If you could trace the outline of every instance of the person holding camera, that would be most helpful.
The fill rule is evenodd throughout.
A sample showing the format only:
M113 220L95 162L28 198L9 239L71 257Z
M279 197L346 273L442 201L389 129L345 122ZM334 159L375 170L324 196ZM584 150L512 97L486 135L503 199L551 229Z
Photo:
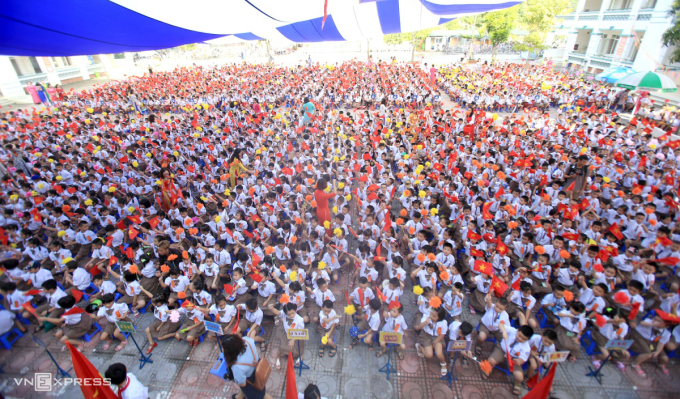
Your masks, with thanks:
M232 395L232 399L273 399L271 395L267 394L265 384L269 374L259 375L261 367L260 358L257 352L257 348L254 340L248 337L242 338L240 334L228 334L222 337L222 345L225 362L227 363L227 373L223 378L235 382L241 389L240 393ZM268 369L268 362L266 366Z

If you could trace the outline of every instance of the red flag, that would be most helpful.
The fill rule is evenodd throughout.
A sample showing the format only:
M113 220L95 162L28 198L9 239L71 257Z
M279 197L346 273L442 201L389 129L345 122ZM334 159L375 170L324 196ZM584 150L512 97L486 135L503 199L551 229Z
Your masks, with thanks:
M632 304L632 308L630 313L628 317L629 320L634 320L636 317L639 311L641 303L639 302L635 302L633 303Z
M505 283L494 275L492 277L492 282L491 287L494 291L496 297L502 297L505 292L507 291L508 287L506 283Z
M556 370L555 363L553 363L547 376L542 379L537 383L535 387L522 397L522 399L547 399L550 395L551 390Z
M508 369L511 373L514 372L514 364L512 360L512 358L510 354L508 344L506 340L506 357L508 364Z
M83 294L81 291L74 289L71 290L71 295L73 296L76 301L76 303L80 302L83 296Z
M151 227L155 229L156 227L160 222L158 216L156 216L154 217L148 221L151 226Z
M476 257L482 257L484 256L484 252L476 249L472 247L470 248L471 256Z
M118 262L118 258L114 256L110 256L112 257L109 260L109 266L112 266Z
M87 398L108 399L118 399L117 394L116 396L109 386L105 385L103 378L95 366L91 364L89 360L66 340L66 344L70 352L72 360L73 369L76 375L76 378L83 380L94 381L92 384L80 384L83 397Z
M661 258L656 260L656 262L663 263L672 266L674 266L680 262L680 258L672 257L664 257L666 258Z
M575 188L575 181L573 181L566 189L565 191L573 191Z
M511 288L515 291L519 291L520 289L520 283L522 279L520 278L518 278L512 283Z
M509 248L503 242L500 238L500 235L497 239L497 247L496 249L498 253L502 256L509 252Z
M618 223L615 223L609 227L607 231L612 233L618 240L623 240L624 237L619 228L617 224Z
M539 377L540 373L538 372L536 372L527 382L527 386L529 390L533 389L537 384L539 381Z
M585 197L581 202L580 205L580 209L584 211L589 208L591 204L589 202Z
M565 233L561 236L566 240L578 241L579 235L576 233Z
M503 187L500 187L499 189L494 196L497 199L501 196L505 194Z
M35 317L37 318L38 316L35 309L31 306L30 302L25 302L22 306L23 308Z
M479 260L475 260L474 264L474 268L473 270L478 273L481 273L489 275L493 275L493 267L491 263L485 262Z
M492 204L492 202L488 202L484 204L482 210L482 215L484 220L489 220L493 219L493 215L489 212L489 210Z
M391 221L391 215L389 211L390 210L388 210L385 216L385 224L383 228L383 231L387 231L386 232L390 230L392 222Z
M286 375L286 394L285 399L298 399L298 395L295 376L295 367L291 350L288 354L288 359Z
M132 241L133 240L136 238L139 233L139 231L135 229L131 226L130 225L129 232L129 237Z
M481 235L478 234L473 231L469 230L467 234L467 238L469 239L480 240L482 239Z

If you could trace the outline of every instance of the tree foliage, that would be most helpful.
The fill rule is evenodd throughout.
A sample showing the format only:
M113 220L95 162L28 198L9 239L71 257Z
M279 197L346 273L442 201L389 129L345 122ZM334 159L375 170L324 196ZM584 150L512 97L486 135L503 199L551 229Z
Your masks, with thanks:
M512 7L501 11L483 14L483 20L485 29L487 32L495 52L495 47L500 44L508 41L511 31L515 25L518 13L516 7Z
M675 50L671 53L669 61L672 62L680 62L680 21L678 18L680 11L680 0L675 0L671 6L671 10L669 10L669 14L675 17L673 26L672 26L663 34L662 39L664 45L668 47L669 46L676 46Z
M462 17L433 28L423 30L416 32L416 45L420 44L435 30L461 30L478 31L476 37L487 35L494 46L508 41L511 30L516 28L533 32L525 38L524 44L533 49L540 49L548 32L552 31L557 21L556 16L570 13L575 7L578 0L526 0L522 4L502 10L482 14L482 15ZM412 38L411 33L401 33L384 36L385 43L394 43L411 42ZM680 41L680 28L678 28L678 38ZM680 5L680 0L675 1Z

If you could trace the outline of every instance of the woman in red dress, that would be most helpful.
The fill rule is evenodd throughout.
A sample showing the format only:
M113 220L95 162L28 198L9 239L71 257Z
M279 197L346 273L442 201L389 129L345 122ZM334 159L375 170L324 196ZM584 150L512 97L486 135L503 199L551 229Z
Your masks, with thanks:
M175 184L169 170L165 168L160 170L161 190L161 196L160 201L163 211L167 213L169 210L174 208L177 202L177 200L181 195L179 190Z
M326 233L329 237L332 236L332 232L330 228L326 228L325 224L326 221L331 222L331 215L328 203L328 201L337 195L336 187L334 185L331 193L327 193L324 191L328 186L328 182L324 177L318 180L314 194L314 198L317 204L316 209L319 225L323 226L326 230Z

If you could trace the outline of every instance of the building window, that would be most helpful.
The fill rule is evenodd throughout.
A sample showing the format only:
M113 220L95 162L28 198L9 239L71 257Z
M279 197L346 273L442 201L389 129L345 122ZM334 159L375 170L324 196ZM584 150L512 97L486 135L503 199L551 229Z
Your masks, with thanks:
M618 45L619 35L612 35L604 34L601 39L598 50L598 55L605 55L605 56L614 54Z
M609 10L613 11L620 10L627 10L631 9L633 4L634 0L613 0L610 4ZM656 1L654 0L649 0L652 1Z
M646 0L641 8L642 9L654 9L656 5L657 0Z

